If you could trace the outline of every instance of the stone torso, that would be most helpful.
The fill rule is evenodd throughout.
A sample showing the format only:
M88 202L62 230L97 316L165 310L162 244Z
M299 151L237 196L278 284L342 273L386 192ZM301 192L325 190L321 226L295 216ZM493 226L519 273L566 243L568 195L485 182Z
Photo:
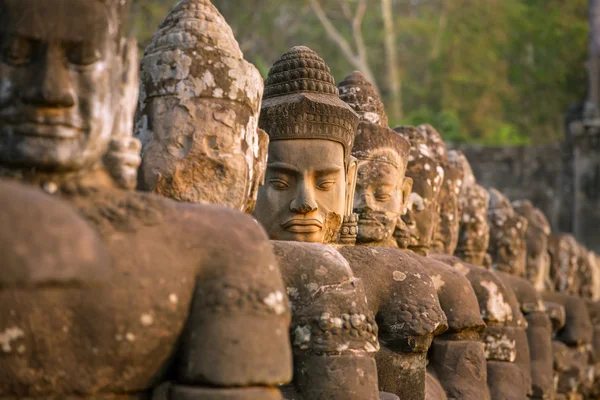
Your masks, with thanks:
M71 187L61 200L15 183L3 183L2 200L9 204L27 203L31 210L59 210L53 226L63 237L59 245L70 246L65 240L81 241L70 249L66 262L49 271L33 265L30 274L19 276L3 273L2 302L3 351L5 356L0 361L7 378L0 386L0 394L12 395L120 393L135 394L148 390L170 373L196 381L198 372L183 368L185 357L173 359L179 338L189 339L183 325L191 318L199 329L204 319L226 315L233 317L243 313L267 317L287 314L286 303L267 285L258 285L241 271L239 277L224 279L225 271L211 271L210 263L226 265L253 254L232 253L227 244L236 239L257 249L255 254L269 252L267 242L254 223L238 223L240 215L217 206L202 208L182 206L154 196L98 187ZM205 382L227 384L237 380L236 371L228 374L219 365L203 370ZM215 352L209 350L214 344L206 343L206 347L190 346L203 355L200 364L215 362ZM36 232L38 243L52 242L57 232L49 228ZM18 235L2 244L19 252L28 239ZM57 257L57 246L50 247L24 248L41 253L40 257ZM215 230L217 221L229 225L233 231ZM8 213L8 219L28 218L28 215ZM204 338L210 342L218 332L209 332ZM286 326L282 323L282 341L286 341ZM276 269L275 259L263 260ZM21 265L8 263L9 271ZM273 302L264 300L273 295Z

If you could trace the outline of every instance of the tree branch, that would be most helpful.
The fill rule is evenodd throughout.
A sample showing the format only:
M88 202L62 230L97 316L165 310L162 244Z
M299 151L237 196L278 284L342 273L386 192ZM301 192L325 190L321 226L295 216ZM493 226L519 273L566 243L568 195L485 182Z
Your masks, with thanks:
M364 43L362 43L362 36L360 33L360 26L366 10L366 5L363 5L362 16L358 12L358 36L360 36L361 44L356 46L362 46L361 53L355 54L351 46L343 36L335 27L324 11L319 0L308 0L317 17L324 27L328 35L338 46L346 58L353 66L355 68L361 71L369 81L376 85L374 77L368 63ZM365 0L360 0L362 4ZM353 20L357 20L356 16Z
M324 27L326 31L330 37L338 46L346 57L351 63L356 65L358 61L356 56L353 51L350 45L342 35L335 27L324 11L319 0L309 0L311 6L317 17L320 21Z

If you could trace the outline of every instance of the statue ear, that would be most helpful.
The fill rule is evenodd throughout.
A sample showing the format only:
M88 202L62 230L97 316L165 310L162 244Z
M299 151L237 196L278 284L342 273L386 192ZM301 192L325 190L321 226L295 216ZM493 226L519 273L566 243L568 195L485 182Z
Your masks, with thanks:
M406 214L409 200L411 191L412 191L413 182L412 178L408 177L405 177L402 183L400 188L402 197L402 199L400 207L400 215L402 215Z
M358 162L356 158L351 155L347 166L346 177L346 187L345 210L345 215L352 215L353 211L354 196L357 179L357 166Z
M251 214L254 210L256 203L259 187L264 184L268 154L269 138L268 134L263 130L257 127L258 153L254 159L253 170L253 175L251 180L249 183L250 185L248 197L243 211L248 214Z

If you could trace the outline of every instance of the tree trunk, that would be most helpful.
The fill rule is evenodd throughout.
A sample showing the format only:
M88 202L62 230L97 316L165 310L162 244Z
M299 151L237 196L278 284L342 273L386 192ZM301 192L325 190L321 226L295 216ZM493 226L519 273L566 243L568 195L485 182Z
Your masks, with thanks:
M381 0L381 4L384 27L384 39L387 70L387 79L392 99L392 105L391 110L388 110L388 115L392 121L399 123L403 118L403 109L401 89L401 80L399 76L396 53L396 38L393 26L391 0Z

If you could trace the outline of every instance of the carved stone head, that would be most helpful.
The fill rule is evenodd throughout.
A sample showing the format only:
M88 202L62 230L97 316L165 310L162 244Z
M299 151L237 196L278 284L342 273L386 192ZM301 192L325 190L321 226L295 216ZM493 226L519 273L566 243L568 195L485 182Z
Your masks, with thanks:
M422 134L428 146L433 157L443 162L448 159L449 153L445 144L440 134L432 125L428 124L420 124L417 128Z
M354 111L338 97L338 90L328 67L321 57L307 47L299 46L291 49L282 55L271 68L265 84L265 91L260 118L260 127L268 133L270 140L265 185L260 188L254 215L265 228L271 239L327 243L335 240L342 222L343 216L351 213L356 179L356 160L350 155L359 118Z
M411 142L411 146L406 175L413 180L412 192L410 196L406 214L401 218L405 225L399 225L395 234L400 246L407 240L409 249L421 254L426 254L431 245L433 234L439 219L439 197L444 177L444 171L440 163L433 157L426 143L425 136L417 128L409 126L401 126L393 129Z
M0 0L0 124L0 166L14 170L18 169L40 173L59 174L89 170L98 165L110 142L119 103L123 42L121 25L127 18L128 1L108 0Z
M577 294L577 290L575 289L579 255L578 245L576 239L570 234L552 234L549 239L548 251L550 256L550 275L553 289L558 292L570 294Z
M397 247L393 235L398 219L405 213L412 186L412 179L405 176L410 146L409 142L391 129L366 122L360 122L352 154L358 161L358 172L356 188L354 199L354 212L359 215L358 224L358 235L357 242L362 244L387 243L386 247Z
M599 289L600 278L595 254L584 246L578 243L579 251L579 259L577 272L578 290L578 295L588 299L597 300L600 294Z
M137 177L138 169L141 163L141 144L139 140L133 137L133 126L135 111L137 105L139 88L139 57L137 40L130 38L124 41L122 76L120 83L121 89L120 104L114 124L113 133L108 150L103 159L104 165L119 187L132 191L137 185Z
M527 220L515 212L510 202L502 193L493 188L489 190L490 196L490 202L488 212L488 220L490 227L490 240L488 249L488 253L491 257L493 267L498 270L503 271L516 276L525 277L526 252L526 244Z
M411 178L405 178L406 168L410 146L409 142L387 126L387 118L382 101L374 86L359 71L354 71L343 80L338 86L341 98L359 115L360 121L352 152L358 163L358 173L354 201L354 212L358 214L358 243L391 247L396 247L393 233L399 218L405 211L412 184Z
M551 232L550 225L544 214L528 200L521 200L512 203L515 212L527 219L528 223L526 237L527 254L526 269L526 277L534 286L539 291L544 291L549 288L550 282L550 258L548 252L548 240Z
M250 210L254 203L253 195L262 178L262 172L256 169L266 157L268 139L256 129L264 85L257 69L245 60L231 29L222 16L209 0L183 0L178 2L154 35L143 56L140 77L140 95L135 127L136 137L142 141L142 164L140 169L139 188L181 201L222 204L238 210Z
M440 253L453 254L457 245L458 240L460 209L458 199L459 194L463 184L463 171L458 163L455 152L448 152L445 144L440 134L429 124L418 126L432 155L440 164L444 171L444 177L439 198L440 210L438 221L435 229L431 247L434 252Z
M459 194L459 202L460 216L458 242L454 253L460 258L469 263L480 266L484 266L487 253L487 249L489 244L489 227L487 219L487 215L489 204L489 194L485 188L477 184L473 173L469 163L465 155L461 152L455 152L452 156L452 164L461 170L463 175L463 184Z

